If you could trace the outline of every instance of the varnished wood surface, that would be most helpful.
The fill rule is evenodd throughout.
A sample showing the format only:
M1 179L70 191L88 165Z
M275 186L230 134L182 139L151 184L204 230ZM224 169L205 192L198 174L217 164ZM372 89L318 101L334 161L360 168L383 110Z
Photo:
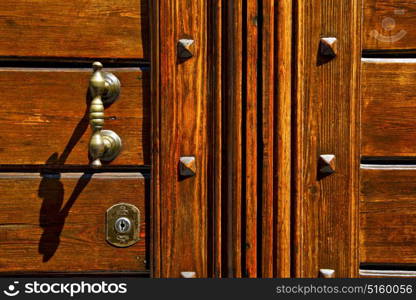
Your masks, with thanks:
M416 48L416 29L414 25L414 18L416 11L416 5L414 1L410 0L364 0L363 38L363 48L367 50L405 50L415 52Z
M49 165L53 166L76 165L89 165L88 145L91 134L88 118L89 99L87 95L89 80L91 73L91 69L56 69L0 68L0 85L2 89L2 102L0 112L0 164L13 165ZM139 165L150 164L150 97L148 77L149 73L138 68L106 69L112 72L121 80L121 97L109 107L105 109L105 122L104 129L114 130L122 138L123 148L121 153L110 165Z
M276 62L275 51L278 42L275 39L276 15L276 10L275 1L263 1L262 12L263 20L261 50L262 55L261 86L261 132L259 142L262 146L261 150L261 167L259 176L262 191L261 196L261 203L259 209L261 209L261 242L261 277L272 278L273 276L275 260L278 260L274 256L275 220L276 210L274 181L275 183L274 172L275 161L274 158L275 115L276 71L275 66Z
M261 195L258 203L259 209L258 220L261 227L258 238L260 242L259 247L258 275L264 278L281 277L290 277L291 271L290 221L291 217L290 207L291 197L291 151L290 147L291 139L291 102L292 70L292 1L262 1L261 6L262 21L261 32L259 36L261 57L259 63L261 70L259 77L259 108L260 112L258 122L259 165L258 184L261 190ZM256 151L248 149L245 151Z
M283 1L276 5L274 1L229 1L221 7L225 29L220 38L214 40L216 49L223 47L222 58L227 63L218 66L224 76L221 85L223 92L218 98L225 97L222 130L224 141L221 147L225 159L220 163L224 169L222 181L216 178L215 182L223 187L221 218L214 218L214 223L221 221L223 225L223 230L217 230L217 236L221 235L222 247L227 250L222 252L223 276L236 277L290 277L290 173L291 67L291 1ZM246 39L240 39L244 33Z
M233 0L227 2L227 52L227 88L225 92L228 99L226 111L228 116L226 120L227 132L226 145L227 149L226 158L227 167L226 180L227 206L226 205L227 223L227 277L242 277L244 271L242 269L242 259L243 251L241 246L243 241L242 230L242 205L244 200L243 195L242 169L243 154L242 150L243 136L242 126L243 122L243 89L242 79L244 75L242 61L243 45L241 37L243 30L243 1L239 0Z
M151 81L150 85L151 91L151 141L152 149L151 158L152 162L151 175L152 178L151 183L150 208L150 231L149 252L151 276L155 278L161 277L161 266L162 262L161 257L161 245L160 241L161 233L161 225L160 188L160 143L161 139L160 132L160 70L160 44L159 19L160 15L159 0L150 1L149 14L150 12L151 60L151 70L150 75Z
M148 18L149 14L148 1L144 0L122 0L116 1L104 0L100 1L86 0L75 0L71 1L59 0L4 0L0 8L0 56L61 57L122 58L131 58L150 59L150 42Z
M244 209L243 216L245 225L242 231L245 247L243 247L244 266L243 273L244 277L254 278L258 276L258 218L258 125L258 80L258 68L257 64L258 58L258 25L257 21L258 9L258 5L257 1L247 1L243 15L247 39L243 44L246 50L246 59L243 65L244 77L243 82L247 83L242 87L245 96L244 127L246 131L245 145L243 147L243 155L246 163L244 181L245 186Z
M362 125L361 133L362 139L361 154L364 156L416 156L416 150L414 146L414 142L416 138L416 101L414 101L416 96L416 91L414 87L414 80L416 72L416 59L367 59L363 59L362 68Z
M212 60L215 65L212 69L212 94L216 102L213 106L213 139L213 172L216 178L208 183L213 185L213 199L215 211L212 215L214 236L214 247L213 260L215 276L242 277L290 277L290 175L291 65L291 1L282 1L277 7L274 1L253 1L247 2L236 0L226 2L216 1L212 13L214 20L209 28L214 34L212 49L209 53L214 53ZM246 39L241 39L241 34L245 34ZM221 265L221 273L217 272ZM282 18L276 17L277 12Z
M416 174L416 167L403 165L389 166L365 165L361 168L360 205L360 263L397 264L416 263L416 196L415 192L416 188L415 178Z
M292 1L286 0L284 1L279 1L277 7L277 16L275 20L277 23L277 40L273 40L277 45L277 59L277 69L275 74L277 87L277 103L274 108L275 112L276 134L274 134L274 157L275 161L274 166L274 200L276 204L275 211L275 221L274 244L275 252L274 277L291 277L292 243L292 215L291 211L292 207L292 166L292 87L293 83L292 58L292 41L293 37L292 22Z
M146 180L140 173L103 173L94 175L78 173L44 174L30 173L1 173L0 178L0 207L2 212L0 219L0 272L45 272L146 271L146 205L145 199L150 191ZM137 206L141 212L140 231L140 241L129 248L117 248L108 244L105 239L105 214L108 207L121 202L126 202Z
M359 73L361 49L360 44L361 0L326 0L318 1L298 0L297 5L297 18L295 26L297 32L296 57L296 84L295 113L296 121L294 166L295 194L294 275L298 277L317 277L320 269L334 269L337 277L358 277L357 231L358 219L358 125ZM320 37L336 37L338 41L338 57L322 64L317 56ZM335 154L337 161L337 172L325 178L318 178L317 173L318 159L320 154Z
M208 30L211 40L208 46L208 52L212 54L208 56L208 64L212 66L211 72L209 93L212 98L212 106L211 119L212 129L210 139L212 143L210 158L211 169L209 175L212 179L208 184L208 194L210 198L211 222L208 233L212 240L211 245L207 252L212 254L208 256L208 264L211 264L210 269L211 276L217 278L221 278L226 275L223 253L225 248L226 234L223 226L226 215L223 211L223 204L226 197L223 190L224 172L224 158L223 151L224 147L223 136L224 138L223 130L224 126L223 121L224 116L223 109L225 106L223 88L226 84L223 81L226 57L223 53L223 47L224 45L222 29L224 25L222 20L225 13L223 8L224 0L215 0L208 8Z
M208 108L207 91L208 87L207 44L207 1L182 1L168 0L155 3L159 9L159 35L156 56L152 58L158 63L152 66L159 83L153 96L159 97L151 100L158 103L157 109L158 119L155 125L157 131L156 142L159 146L153 151L158 160L157 167L153 172L158 178L159 189L153 204L160 207L158 220L155 228L159 231L158 247L159 255L159 268L156 272L162 277L180 277L181 272L195 272L197 277L207 277L208 271L207 255L208 243L207 222L208 204L207 189L208 131L207 122ZM181 178L178 174L178 164L180 157L191 155L196 157L197 171L195 177ZM177 61L176 45L179 38L191 38L195 41L193 57L185 61Z

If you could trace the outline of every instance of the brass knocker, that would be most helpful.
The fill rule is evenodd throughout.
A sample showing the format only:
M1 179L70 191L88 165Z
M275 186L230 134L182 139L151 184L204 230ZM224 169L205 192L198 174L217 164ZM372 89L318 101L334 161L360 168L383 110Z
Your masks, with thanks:
M113 102L118 98L120 91L120 83L117 77L113 74L102 71L103 65L99 62L93 62L93 74L90 80L90 90L92 98L93 98L90 105L89 116L90 125L93 131L89 144L89 153L92 159L91 166L93 168L99 168L103 165L101 161L110 161L117 157L121 150L122 145L121 138L114 132L110 130L103 130L104 122L104 104L109 104Z

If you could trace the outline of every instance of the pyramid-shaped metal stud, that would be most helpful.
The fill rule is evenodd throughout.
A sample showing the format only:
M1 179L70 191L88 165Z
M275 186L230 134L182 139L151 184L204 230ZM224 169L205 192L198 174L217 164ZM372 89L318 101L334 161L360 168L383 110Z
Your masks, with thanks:
M180 158L179 171L181 176L186 177L188 177L195 176L196 172L196 160L194 156L184 156Z
M194 40L190 39L180 39L177 44L177 54L179 59L183 61L193 57L194 45Z
M327 59L332 59L336 57L338 53L337 52L337 38L333 37L328 37L320 39L319 54L323 57Z
M196 273L191 271L186 271L188 272L181 272L181 277L184 278L196 278Z
M322 278L335 278L335 270L331 269L320 269L319 272L319 277Z
M328 176L334 173L335 173L336 169L335 161L336 163L335 155L331 154L327 154L323 155L320 155L319 160L319 172L321 176Z

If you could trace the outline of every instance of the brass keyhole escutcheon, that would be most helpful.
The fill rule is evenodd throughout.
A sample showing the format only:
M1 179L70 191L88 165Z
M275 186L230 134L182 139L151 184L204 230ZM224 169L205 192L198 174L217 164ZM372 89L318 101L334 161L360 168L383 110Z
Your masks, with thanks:
M113 246L120 247L126 247L130 246L134 244L139 240L140 228L140 210L135 206L131 204L127 203L119 203L109 208L106 213L106 238L107 242Z

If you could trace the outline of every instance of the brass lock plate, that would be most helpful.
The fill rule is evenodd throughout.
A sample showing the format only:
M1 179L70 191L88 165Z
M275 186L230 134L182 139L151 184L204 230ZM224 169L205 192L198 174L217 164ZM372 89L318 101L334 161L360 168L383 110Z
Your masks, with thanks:
M139 240L140 228L140 213L139 209L135 206L131 204L125 203L119 203L109 208L106 213L106 239L108 243L114 246L119 247L128 247L134 244Z

